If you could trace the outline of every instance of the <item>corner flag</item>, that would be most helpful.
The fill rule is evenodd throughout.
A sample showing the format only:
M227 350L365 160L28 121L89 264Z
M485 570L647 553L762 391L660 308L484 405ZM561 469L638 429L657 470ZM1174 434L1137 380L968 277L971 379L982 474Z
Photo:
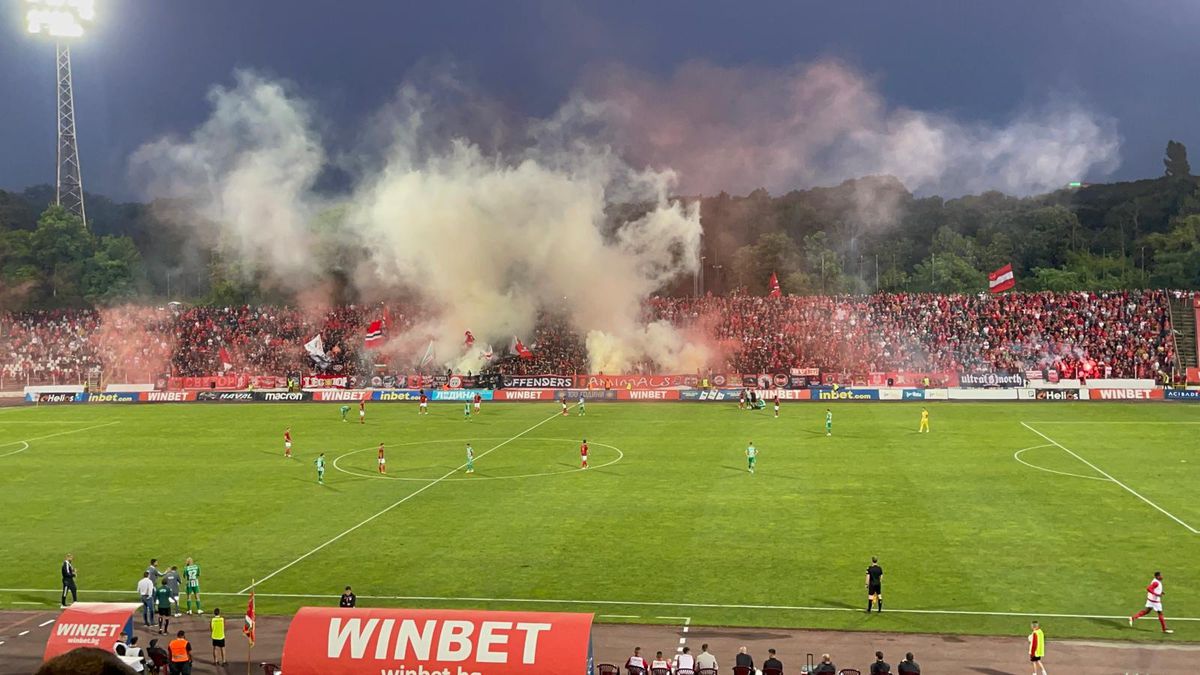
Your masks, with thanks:
M255 598L254 591L251 591L245 616L244 624L242 629L244 634L247 638L251 647L255 644Z

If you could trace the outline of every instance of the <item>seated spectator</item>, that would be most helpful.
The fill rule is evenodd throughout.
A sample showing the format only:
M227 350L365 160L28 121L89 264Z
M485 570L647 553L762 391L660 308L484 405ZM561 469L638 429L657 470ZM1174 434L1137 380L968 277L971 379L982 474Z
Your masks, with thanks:
M650 671L652 672L657 669L662 669L671 672L672 666L670 662L664 658L662 651L657 651L655 657L650 664Z
M676 656L674 662L674 670L678 671L681 669L692 670L696 670L696 660L690 653L690 647L684 646Z
M635 647L632 655L627 660L624 667L628 673L647 673L649 665L646 660L640 653L640 647Z
M816 675L836 675L837 671L836 666L832 663L830 654L822 654L821 661L812 672Z
M752 673L754 672L754 663L752 658L747 651L747 647L741 646L735 658L735 667L746 667L750 668Z
M700 654L695 658L695 666L697 670L704 669L710 669L717 670L719 667L716 657L709 652L709 645L704 643Z
M880 650L875 653L876 658L875 662L871 664L869 671L870 675L889 675L891 672L890 664L884 661L884 655Z
M898 675L920 675L921 670L919 664L915 662L913 653L909 652L905 654L905 659L897 664L897 671Z
M783 671L783 665L781 661L776 658L776 651L772 648L768 648L768 658L762 663L762 671L772 670Z

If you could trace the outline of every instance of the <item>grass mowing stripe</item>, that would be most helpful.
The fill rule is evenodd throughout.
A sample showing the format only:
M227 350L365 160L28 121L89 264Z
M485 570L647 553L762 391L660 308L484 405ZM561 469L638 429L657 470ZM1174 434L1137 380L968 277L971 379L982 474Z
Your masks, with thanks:
M1084 458L1028 424L1021 421L1023 426L1069 454L1118 485L1144 502L1181 525L1194 534L1200 534L1199 531L1153 502Z
M738 609L806 612L864 612L859 608L828 606L800 606L776 605L700 603L610 600L551 599L545 598L504 598L381 595L357 595L358 599L403 601L538 604L591 605L642 607L674 607L712 609ZM948 615L994 617L1048 617L1068 619L1080 619L1127 620L1129 615L1073 614L1067 613L966 610L888 608L884 613L924 615ZM265 593L255 592L257 598L287 598L333 600L342 596L333 594L309 594ZM45 593L59 593L62 589L12 589L0 588L0 592ZM246 591L231 593L205 591L204 595L227 597L243 597L249 595ZM112 595L134 595L136 591L88 590L89 593ZM1169 621L1200 622L1200 617L1182 617L1170 616ZM602 615L608 617L625 615ZM683 617L670 617L676 620Z
M346 530L264 577L258 580L252 585L242 589L241 593L245 593L258 584L268 580L335 542L392 510L432 487L442 482L465 467L465 462L439 478L435 479L401 499ZM504 446L560 416L556 413L480 454L479 459Z

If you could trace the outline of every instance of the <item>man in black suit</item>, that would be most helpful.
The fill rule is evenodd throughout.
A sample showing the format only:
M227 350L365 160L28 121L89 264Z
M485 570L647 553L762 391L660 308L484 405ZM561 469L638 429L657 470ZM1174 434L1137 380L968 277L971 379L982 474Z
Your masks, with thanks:
M61 566L62 586L62 592L60 608L66 608L67 596L69 591L72 598L72 603L77 602L77 589L75 579L77 572L73 565L73 554L67 554Z
M754 663L752 657L747 653L747 649L745 646L741 646L735 660L735 667L746 667L750 668L752 673L754 672Z
M762 670L765 672L769 670L773 670L782 673L783 671L783 665L781 661L776 658L776 650L771 647L768 651L768 657L762 665Z

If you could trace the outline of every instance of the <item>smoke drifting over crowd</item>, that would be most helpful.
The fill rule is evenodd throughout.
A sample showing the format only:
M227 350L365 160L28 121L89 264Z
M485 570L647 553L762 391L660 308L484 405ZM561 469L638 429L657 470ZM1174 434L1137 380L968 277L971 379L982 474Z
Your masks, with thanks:
M416 291L423 305L432 309L430 319L395 341L413 357L433 339L438 361L470 367L474 358L462 345L463 330L471 330L479 340L505 345L513 335L530 337L540 308L564 312L575 327L606 347L593 351L593 369L616 371L652 354L663 368L692 370L704 364L692 349L675 349L679 338L665 325L651 331L640 324L641 301L665 283L694 270L699 258L700 228L698 209L667 199L674 185L671 172L635 171L604 146L572 133L569 127L590 121L565 117L531 126L528 132L546 136L514 151L489 153L466 137L438 136L436 101L405 88L381 120L390 142L373 166L368 162L350 194L336 198L318 196L314 187L326 157L307 106L281 85L241 71L234 87L213 90L214 115L187 139L164 139L143 147L134 158L135 170L148 176L151 197L177 197L197 205L196 222L215 230L197 234L256 272L267 271L275 284L295 292L320 283L333 258L352 258L348 274L364 298ZM642 203L639 215L610 229L606 209L611 203Z
M911 189L955 193L993 188L1025 195L1116 166L1118 142L1113 123L1072 104L1055 104L999 127L964 124L939 115L889 107L867 78L840 64L821 63L777 72L688 64L666 83L620 69L592 78L551 118L524 121L445 74L420 85L404 84L392 104L365 125L362 148L328 148L315 109L287 85L244 70L236 73L234 86L213 89L211 118L185 138L163 138L142 147L132 159L133 174L151 198L176 198L193 207L182 215L198 240L268 283L299 296L319 295L331 270L338 269L366 301L416 294L429 316L391 342L407 362L416 359L432 339L438 362L478 368L478 356L463 348L463 330L502 348L513 335L530 336L540 309L562 313L586 338L592 369L613 372L647 359L668 370L694 371L709 361L709 347L685 338L667 324L644 324L641 301L664 285L697 269L702 228L697 206L671 199L672 194L805 187L878 172L895 175ZM332 164L353 175L352 186L334 197L317 189L318 180ZM864 213L892 210L864 196Z
M818 185L833 185L849 178L878 174L894 175L911 191L951 197L994 189L1019 196L1061 188L1068 182L1113 171L1119 162L1119 141L1115 120L1092 112L1076 102L1063 99L1019 111L1004 124L966 123L941 114L890 106L868 77L840 62L824 61L782 69L727 68L700 62L687 63L664 82L620 67L601 72L588 83L588 94L608 102L617 121L618 143L632 163L671 167L681 176L681 188L689 193L714 194L722 190L737 194L763 187L774 193Z

